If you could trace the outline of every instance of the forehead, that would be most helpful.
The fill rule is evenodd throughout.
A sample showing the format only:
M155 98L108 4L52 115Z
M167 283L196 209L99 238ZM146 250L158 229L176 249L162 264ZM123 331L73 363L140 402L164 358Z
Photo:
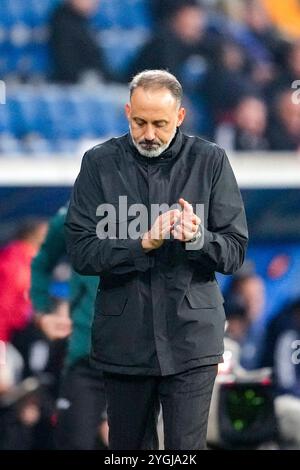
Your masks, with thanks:
M162 113L174 112L177 106L177 100L168 89L164 88L154 89L151 88L147 89L141 87L137 87L133 92L131 98L131 107L133 112Z

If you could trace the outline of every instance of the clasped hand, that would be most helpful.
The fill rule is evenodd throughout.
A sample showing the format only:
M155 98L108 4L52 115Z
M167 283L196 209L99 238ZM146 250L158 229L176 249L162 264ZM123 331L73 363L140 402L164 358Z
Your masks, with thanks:
M199 217L194 213L192 205L182 198L180 198L179 203L182 210L176 209L168 211L158 216L150 230L143 235L142 240L142 245L144 250L148 251L159 248L163 243L167 235L171 234L173 238L185 242L190 241L195 235L199 228L201 221Z

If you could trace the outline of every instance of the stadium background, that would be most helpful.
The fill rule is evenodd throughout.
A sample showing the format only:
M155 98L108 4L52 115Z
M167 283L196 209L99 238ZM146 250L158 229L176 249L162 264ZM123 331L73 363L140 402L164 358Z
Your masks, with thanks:
M53 10L60 0L0 0L0 77L6 96L0 105L0 242L2 246L10 240L16 227L27 217L51 217L68 200L72 184L78 171L83 152L93 144L128 131L122 107L127 99L127 80L114 80L109 83L92 79L81 83L62 85L51 80L52 64L48 41L48 24ZM300 296L300 140L297 152L262 150L239 152L226 148L243 194L250 231L250 243L247 259L253 263L255 271L263 278L266 291L266 304L262 318L265 323ZM102 0L98 10L91 20L91 27L104 53L111 76L126 76L143 46L156 31L158 21L153 12L151 0ZM213 31L230 26L231 30L246 27L238 15L239 2L228 0L207 0L202 2L207 12L209 28ZM276 13L276 1L271 10L274 25L278 26L281 35L287 42L296 43L300 38L300 6L285 0L287 16L281 22ZM186 132L207 136L207 118L209 110L204 95L197 95L197 109L193 108L193 87L187 106L194 118L187 123ZM198 78L205 81L205 73L191 65L184 70L186 82L193 85ZM229 287L231 278L218 276L224 295ZM297 24L287 28L290 15Z

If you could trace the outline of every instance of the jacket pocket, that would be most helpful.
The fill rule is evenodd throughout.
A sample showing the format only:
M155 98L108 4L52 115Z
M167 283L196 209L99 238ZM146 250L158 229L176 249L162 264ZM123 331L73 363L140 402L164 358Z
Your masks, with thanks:
M122 315L124 311L128 301L128 295L124 289L114 288L110 289L104 289L100 291L97 297L95 306L96 314L100 314L106 316L118 316Z
M224 303L224 299L220 290L218 284L214 283L214 284L192 285L186 293L186 297L188 302L191 309L208 308L214 308Z

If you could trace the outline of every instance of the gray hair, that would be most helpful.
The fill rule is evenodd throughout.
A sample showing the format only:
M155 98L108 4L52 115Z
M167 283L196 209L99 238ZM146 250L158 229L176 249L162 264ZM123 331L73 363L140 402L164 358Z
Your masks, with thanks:
M165 70L144 70L133 77L133 78L129 85L130 98L136 88L141 87L145 89L158 89L165 88L169 90L180 106L182 100L183 94L182 86L175 76Z

